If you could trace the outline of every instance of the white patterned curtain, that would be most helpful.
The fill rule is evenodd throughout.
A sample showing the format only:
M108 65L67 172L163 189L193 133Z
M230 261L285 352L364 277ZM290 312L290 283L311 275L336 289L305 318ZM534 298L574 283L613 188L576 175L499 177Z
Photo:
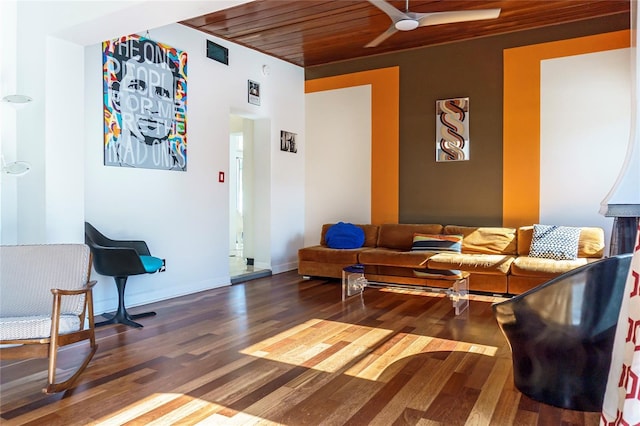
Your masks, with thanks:
M640 227L636 232L636 242L629 272L622 301L612 354L612 358L603 405L600 426L640 425L640 239Z

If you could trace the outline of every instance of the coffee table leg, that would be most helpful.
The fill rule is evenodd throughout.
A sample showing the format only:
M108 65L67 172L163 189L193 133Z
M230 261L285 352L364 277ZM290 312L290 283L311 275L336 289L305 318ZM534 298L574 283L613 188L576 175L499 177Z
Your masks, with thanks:
M467 309L469 304L468 287L468 274L460 279L455 281L451 290L449 293L449 296L452 301L453 307L455 311L455 315L459 315Z

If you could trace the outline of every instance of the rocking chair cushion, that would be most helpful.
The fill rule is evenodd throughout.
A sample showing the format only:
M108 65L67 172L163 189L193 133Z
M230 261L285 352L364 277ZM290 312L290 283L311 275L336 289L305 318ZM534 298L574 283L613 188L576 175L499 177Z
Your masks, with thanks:
M6 317L0 318L0 340L36 339L41 338L49 338L51 334L51 316L29 316L27 317ZM61 335L80 330L79 315L67 314L60 315L59 330L59 334Z

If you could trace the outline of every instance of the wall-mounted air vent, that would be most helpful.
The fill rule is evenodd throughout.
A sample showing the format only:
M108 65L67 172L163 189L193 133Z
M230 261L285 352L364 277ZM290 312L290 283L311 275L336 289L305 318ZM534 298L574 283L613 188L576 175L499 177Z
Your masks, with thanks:
M229 52L228 48L226 48L211 41L207 40L207 51L206 53L207 57L223 64L228 65L229 61Z

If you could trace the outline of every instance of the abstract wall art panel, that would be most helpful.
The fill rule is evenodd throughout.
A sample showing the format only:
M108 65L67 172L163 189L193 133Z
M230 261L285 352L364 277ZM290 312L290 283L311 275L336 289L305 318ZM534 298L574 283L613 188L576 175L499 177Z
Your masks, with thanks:
M436 162L461 161L469 160L469 97L464 98L456 98L436 101Z

